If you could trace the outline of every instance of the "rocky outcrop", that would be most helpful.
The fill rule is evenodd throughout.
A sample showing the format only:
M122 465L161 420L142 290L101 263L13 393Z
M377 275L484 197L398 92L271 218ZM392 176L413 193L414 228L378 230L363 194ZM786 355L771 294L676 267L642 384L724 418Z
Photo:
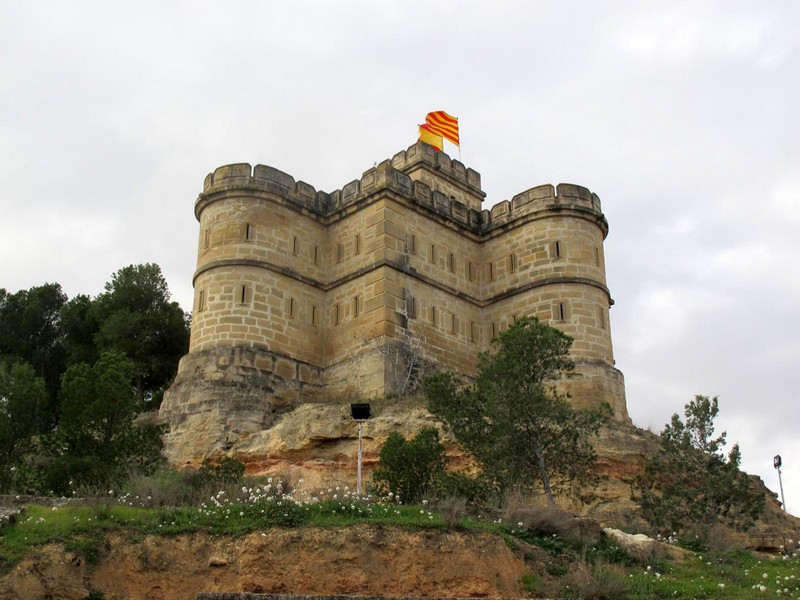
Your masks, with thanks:
M309 490L332 487L337 485L355 487L358 438L357 425L350 416L349 404L307 403L276 417L271 427L243 435L227 449L221 450L209 458L216 459L226 455L235 457L245 463L247 473L253 475L276 475L290 481L293 487ZM659 443L656 435L621 422L612 421L602 429L594 442L597 453L596 473L602 477L596 487L586 491L590 499L587 504L572 503L565 497L558 504L574 513L589 516L605 525L632 531L647 527L638 515L638 508L631 498L630 481L644 469L645 457L656 451ZM364 448L363 463L365 481L377 466L381 446L393 431L410 438L424 427L441 427L418 399L372 401L373 418L364 424L363 437ZM756 526L746 533L731 532L735 544L752 549L778 551L788 538L798 539L796 533L800 527L798 520L782 511L774 494L768 490L760 479L754 477L754 484L762 488L768 496L767 508ZM471 470L475 468L452 437L442 430L441 438L445 445L451 468ZM196 466L207 456L199 454L191 463ZM187 448L191 448L192 438L186 437Z
M109 537L98 564L89 568L79 556L50 544L0 578L0 598L85 600L94 589L106 600L137 598L152 600L194 600L199 592L250 592L301 595L354 595L460 597L518 597L525 563L508 548L500 537L486 534L423 532L364 525L340 529L326 528L274 529L241 537L215 536L198 534L169 537L149 536L138 543L119 535Z

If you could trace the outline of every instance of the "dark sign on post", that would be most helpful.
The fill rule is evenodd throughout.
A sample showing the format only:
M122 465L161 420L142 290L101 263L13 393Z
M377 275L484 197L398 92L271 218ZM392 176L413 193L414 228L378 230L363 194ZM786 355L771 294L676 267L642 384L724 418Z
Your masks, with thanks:
M351 415L354 420L366 420L370 418L370 403L351 403Z

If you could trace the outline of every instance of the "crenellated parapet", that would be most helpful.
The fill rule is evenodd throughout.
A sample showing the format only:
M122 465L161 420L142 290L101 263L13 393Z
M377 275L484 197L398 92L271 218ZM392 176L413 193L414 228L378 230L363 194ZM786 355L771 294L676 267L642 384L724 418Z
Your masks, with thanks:
M201 207L211 196L221 192L243 191L268 193L280 197L294 206L326 220L333 218L369 197L385 190L391 191L412 204L423 208L477 235L485 234L538 214L569 210L597 223L607 236L608 224L602 212L600 198L585 187L563 183L557 185L547 184L534 187L494 205L491 209L477 210L458 200L452 198L421 180L415 180L406 173L420 166L436 169L436 173L458 182L482 198L486 194L480 190L480 174L441 152L436 152L426 144L418 143L363 173L361 177L330 193L315 189L312 185L295 179L290 175L273 167L258 164L254 167L247 163L236 163L220 167L205 177L204 190L196 204L195 213L198 218Z
M451 158L443 152L437 151L430 145L419 142L409 148L394 155L391 161L393 167L406 173L422 166L437 171L438 175L445 177L463 186L482 198L486 195L481 188L481 178L478 172L470 168L465 167L461 162Z
M488 232L529 216L542 213L564 211L574 211L578 214L583 213L585 217L597 223L602 228L604 238L608 232L608 224L601 210L601 203L599 197L588 189L579 185L561 183L556 186L549 184L534 187L514 196L511 201L505 200L496 204L489 210L483 210L481 216L482 232Z
M270 193L290 201L316 214L323 215L327 214L330 201L329 195L302 181L296 181L291 175L267 165L256 165L254 169L249 163L234 163L217 168L214 172L207 175L204 182L204 188L195 205L195 215L199 220L199 215L205 200L214 193L224 192L241 191Z

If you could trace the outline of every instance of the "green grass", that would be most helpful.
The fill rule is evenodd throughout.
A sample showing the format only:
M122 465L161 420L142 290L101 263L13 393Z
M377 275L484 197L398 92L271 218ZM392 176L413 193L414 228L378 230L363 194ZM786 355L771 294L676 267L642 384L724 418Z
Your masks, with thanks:
M128 505L125 498L95 505L52 508L31 505L17 523L0 531L0 570L6 571L37 547L50 543L61 543L68 550L82 555L89 565L100 562L106 549L106 536L112 532L122 533L135 542L150 534L169 535L198 532L233 535L240 535L276 527L345 527L360 523L428 530L448 530L442 515L424 506L402 506L386 499L358 500L344 492L340 498L306 498L303 502L249 490L228 500L222 494L199 507L153 508ZM611 577L617 587L621 578L628 592L619 598L800 598L800 559L787 553L785 557L764 559L742 551L723 553L698 553L683 561L671 561L663 558L651 564L640 564L628 553L607 540L587 549L581 549L558 537L538 535L530 530L484 519L464 519L454 529L466 532L487 532L502 536L510 547L520 551L527 544L540 547L552 558L537 564L534 554L527 555L531 571L519 584L532 595L556 592L566 597L578 596L573 575L580 565L602 584L602 577Z

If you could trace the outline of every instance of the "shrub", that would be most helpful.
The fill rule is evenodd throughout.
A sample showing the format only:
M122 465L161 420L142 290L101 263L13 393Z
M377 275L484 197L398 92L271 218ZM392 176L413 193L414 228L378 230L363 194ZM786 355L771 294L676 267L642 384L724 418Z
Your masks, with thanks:
M197 479L197 485L202 486L208 484L226 484L237 483L241 481L244 475L245 467L242 462L230 457L223 457L218 464L213 464L209 461L205 461L201 467Z
M445 525L451 528L457 526L462 518L466 515L466 500L462 497L449 496L438 503L438 507L442 515Z
M538 535L545 536L557 535L563 537L570 529L570 516L561 510L542 507L535 507L509 506L504 511L502 517L505 522L518 523Z
M583 600L616 600L627 596L630 588L628 581L623 570L617 567L598 562L594 564L582 562L568 572L561 581L565 584L561 592L565 598L579 598Z
M423 428L410 442L398 433L394 432L389 436L380 451L380 468L374 472L372 480L378 493L385 494L391 492L399 495L404 503L417 503L434 488L434 484L445 474L446 460L444 454L444 448L439 439L438 431L434 428Z
M200 492L198 484L199 476L197 472L192 470L178 471L167 468L163 468L150 475L141 474L132 476L123 487L123 492L126 493L131 502L139 506L156 507L178 506L196 504L200 498L205 499L206 494Z
M468 504L475 506L486 506L489 502L494 492L491 482L480 474L476 477L471 477L462 473L458 473L448 472L443 474L436 483L436 495L441 498L454 497L461 497L465 499Z

